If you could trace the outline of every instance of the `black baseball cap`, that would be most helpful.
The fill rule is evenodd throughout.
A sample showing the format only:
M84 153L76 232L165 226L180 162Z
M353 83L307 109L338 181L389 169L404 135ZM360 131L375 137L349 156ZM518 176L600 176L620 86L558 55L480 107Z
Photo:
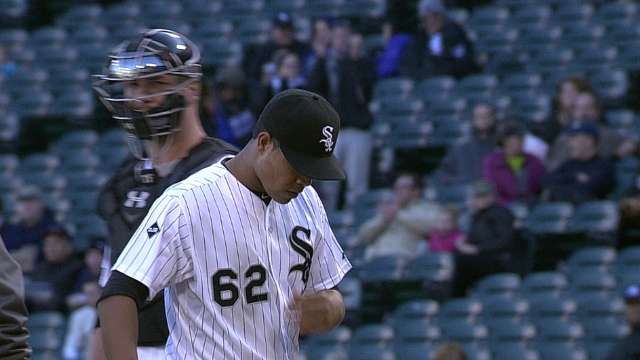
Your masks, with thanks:
M256 127L256 132L265 131L278 141L280 147L286 159L297 172L312 179L323 180L340 180L345 178L344 173L333 153L340 129L340 117L328 101L318 94L308 91L297 89L289 89L278 94L271 99L265 107L258 120Z
M273 26L276 27L284 29L293 29L294 26L293 21L291 15L285 12L280 12L274 17L273 22Z

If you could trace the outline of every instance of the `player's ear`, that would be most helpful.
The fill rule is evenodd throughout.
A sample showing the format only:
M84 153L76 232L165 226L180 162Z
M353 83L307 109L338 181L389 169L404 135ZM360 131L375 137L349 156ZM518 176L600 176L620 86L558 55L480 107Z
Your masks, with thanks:
M268 152L273 148L274 144L273 140L271 136L268 132L264 131L261 131L256 137L256 142L257 150L259 154L263 154Z

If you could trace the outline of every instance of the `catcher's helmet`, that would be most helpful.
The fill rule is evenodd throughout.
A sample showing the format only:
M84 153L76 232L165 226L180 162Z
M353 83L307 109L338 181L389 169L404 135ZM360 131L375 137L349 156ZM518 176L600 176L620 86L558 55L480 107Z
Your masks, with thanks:
M121 44L109 55L102 74L94 76L93 86L103 104L129 133L142 140L169 135L178 129L180 116L185 107L185 102L181 92L185 87L202 76L199 50L195 44L182 34L167 29L154 29L145 31L134 38ZM125 91L126 83L162 75L178 75L182 80L171 88L160 92L133 97ZM132 108L131 104L151 97L166 96L162 104L152 109L147 109L143 111Z

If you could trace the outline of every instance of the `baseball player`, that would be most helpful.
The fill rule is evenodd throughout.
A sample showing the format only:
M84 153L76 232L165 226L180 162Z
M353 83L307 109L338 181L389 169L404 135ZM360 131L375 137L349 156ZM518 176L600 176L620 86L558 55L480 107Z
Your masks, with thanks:
M110 232L110 246L104 257L102 285L106 283L111 265L116 260L139 225L155 199L169 186L216 161L223 155L235 151L227 144L219 140L206 138L200 122L198 110L201 72L199 49L182 34L162 29L148 30L121 45L110 55L104 74L97 76L94 86L101 100L130 135L130 147L133 153L120 167L102 190L99 199L99 213L107 221ZM138 320L138 355L140 359L157 359L163 356L168 334L162 291L141 305ZM94 336L95 343L92 359L102 359L100 336Z
M137 336L137 308L164 289L166 310L170 333L165 355L171 359L294 359L298 352L298 335L321 333L336 327L344 318L343 298L335 288L351 267L329 226L326 214L318 195L310 185L312 179L332 180L344 178L344 174L333 154L340 126L339 116L327 101L317 94L301 90L287 90L275 96L266 106L257 123L253 138L237 156L225 158L167 189L155 202L118 259L98 306L106 352L110 359L134 359Z

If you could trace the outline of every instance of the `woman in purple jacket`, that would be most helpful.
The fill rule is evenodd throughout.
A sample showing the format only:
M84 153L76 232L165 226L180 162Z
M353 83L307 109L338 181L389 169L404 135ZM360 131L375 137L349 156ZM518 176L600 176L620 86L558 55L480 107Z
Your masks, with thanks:
M546 174L546 170L542 162L535 156L524 152L523 147L524 129L517 124L507 123L498 131L498 145L501 147L484 159L483 168L484 177L494 185L496 189L498 202L503 205L515 202L531 202L536 200L542 189L541 180Z

